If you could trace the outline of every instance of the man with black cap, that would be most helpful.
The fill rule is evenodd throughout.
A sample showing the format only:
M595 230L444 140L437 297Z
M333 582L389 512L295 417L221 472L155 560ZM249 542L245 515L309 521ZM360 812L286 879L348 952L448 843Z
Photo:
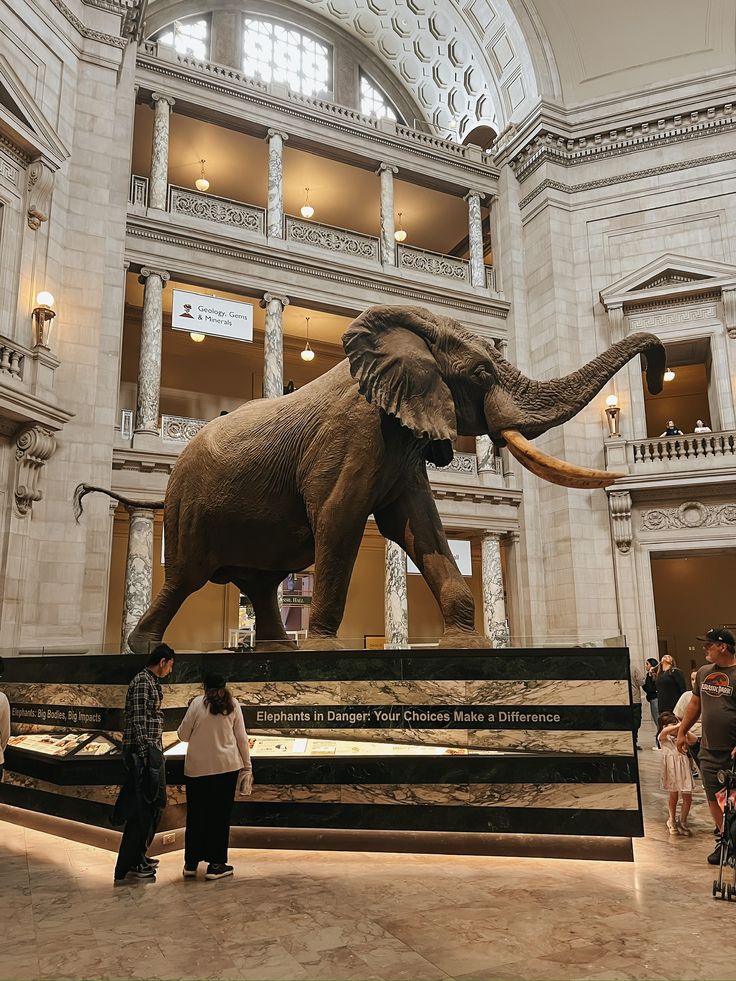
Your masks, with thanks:
M707 857L710 864L716 865L720 863L721 835L723 824L723 814L716 798L716 792L721 788L717 776L718 771L729 768L736 757L736 639L731 631L724 627L709 629L701 638L707 663L698 670L691 700L679 728L676 748L683 754L687 753L686 734L702 714L702 742L700 754L700 765L702 780L711 814L719 831L715 850Z

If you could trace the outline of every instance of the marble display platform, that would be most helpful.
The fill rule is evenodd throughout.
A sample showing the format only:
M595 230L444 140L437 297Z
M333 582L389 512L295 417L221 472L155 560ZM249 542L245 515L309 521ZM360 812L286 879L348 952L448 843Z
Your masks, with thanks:
M242 704L247 728L254 739L254 795L235 806L233 822L243 827L635 837L643 834L637 763L631 728L628 651L620 647L483 651L414 651L180 655L164 685L165 741L169 746L189 700L199 692L203 670L222 672ZM20 657L6 660L2 686L10 700L14 734L105 731L115 740L122 727L126 685L141 665L135 656ZM0 802L107 827L122 772L121 757L51 756L13 746L8 748L6 782L0 786ZM162 827L180 827L183 819L183 757L168 757L169 803Z

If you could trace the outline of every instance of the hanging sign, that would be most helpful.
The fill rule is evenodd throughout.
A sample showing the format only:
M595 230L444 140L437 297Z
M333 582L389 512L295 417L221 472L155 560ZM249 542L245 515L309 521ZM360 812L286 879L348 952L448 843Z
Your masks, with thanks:
M470 541L466 540L448 540L448 544L461 574L468 577L472 576L471 547ZM407 557L407 572L411 574L419 574L419 570L413 561Z
M172 324L173 329L248 342L253 341L253 305L249 303L177 289L173 289Z

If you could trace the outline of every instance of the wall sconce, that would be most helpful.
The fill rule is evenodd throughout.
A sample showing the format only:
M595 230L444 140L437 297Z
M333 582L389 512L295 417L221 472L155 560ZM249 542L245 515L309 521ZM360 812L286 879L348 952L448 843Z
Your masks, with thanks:
M394 233L394 237L397 242L401 243L407 239L407 233L402 224L402 212L398 212L398 227Z
M48 349L51 331L51 323L56 316L56 312L52 309L55 301L53 295L47 291L42 291L37 294L35 307L32 312L33 334L33 340L34 346L40 346Z
M306 325L306 342L305 347L300 354L301 359L306 362L311 362L315 357L315 353L311 348L309 341L309 324L311 317L305 317Z
M314 208L310 205L309 200L309 187L305 187L305 202L300 211L301 215L306 219L310 219L314 213Z
M210 184L205 175L205 159L201 159L199 162L201 166L201 170L200 177L195 182L195 186L197 190L203 193L207 191L210 185Z
M618 400L617 395L613 394L606 397L606 413L609 432L609 436L614 437L618 437L621 435L620 430L620 408L618 405Z
M205 335L201 333L195 332L190 332L190 337L193 342L199 343L205 340Z

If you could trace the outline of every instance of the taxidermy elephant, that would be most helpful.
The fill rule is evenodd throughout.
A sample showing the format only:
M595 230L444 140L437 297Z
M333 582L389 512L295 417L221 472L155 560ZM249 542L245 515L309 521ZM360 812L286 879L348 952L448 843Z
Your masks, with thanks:
M341 649L337 637L351 575L368 517L373 514L381 534L399 544L417 565L439 604L444 622L443 647L486 647L489 643L474 631L474 600L453 559L433 500L424 460L444 466L451 462L455 436L487 434L539 477L570 487L603 487L618 475L579 468L546 456L527 442L581 411L621 367L637 354L646 354L648 387L659 393L666 361L665 350L655 335L640 333L628 336L581 369L563 378L539 383L524 376L491 345L453 321L418 307L382 306L365 310L342 336L347 358L313 382L284 397L249 402L204 426L182 452L170 476L165 499L165 584L128 639L132 651L142 653L159 640L186 598L208 582L235 584L253 603L259 649L290 649L277 603L277 588L289 573L315 565L315 585L306 650ZM164 507L164 502L132 502L104 489L81 484L74 493L77 518L84 494L98 490L131 506Z

